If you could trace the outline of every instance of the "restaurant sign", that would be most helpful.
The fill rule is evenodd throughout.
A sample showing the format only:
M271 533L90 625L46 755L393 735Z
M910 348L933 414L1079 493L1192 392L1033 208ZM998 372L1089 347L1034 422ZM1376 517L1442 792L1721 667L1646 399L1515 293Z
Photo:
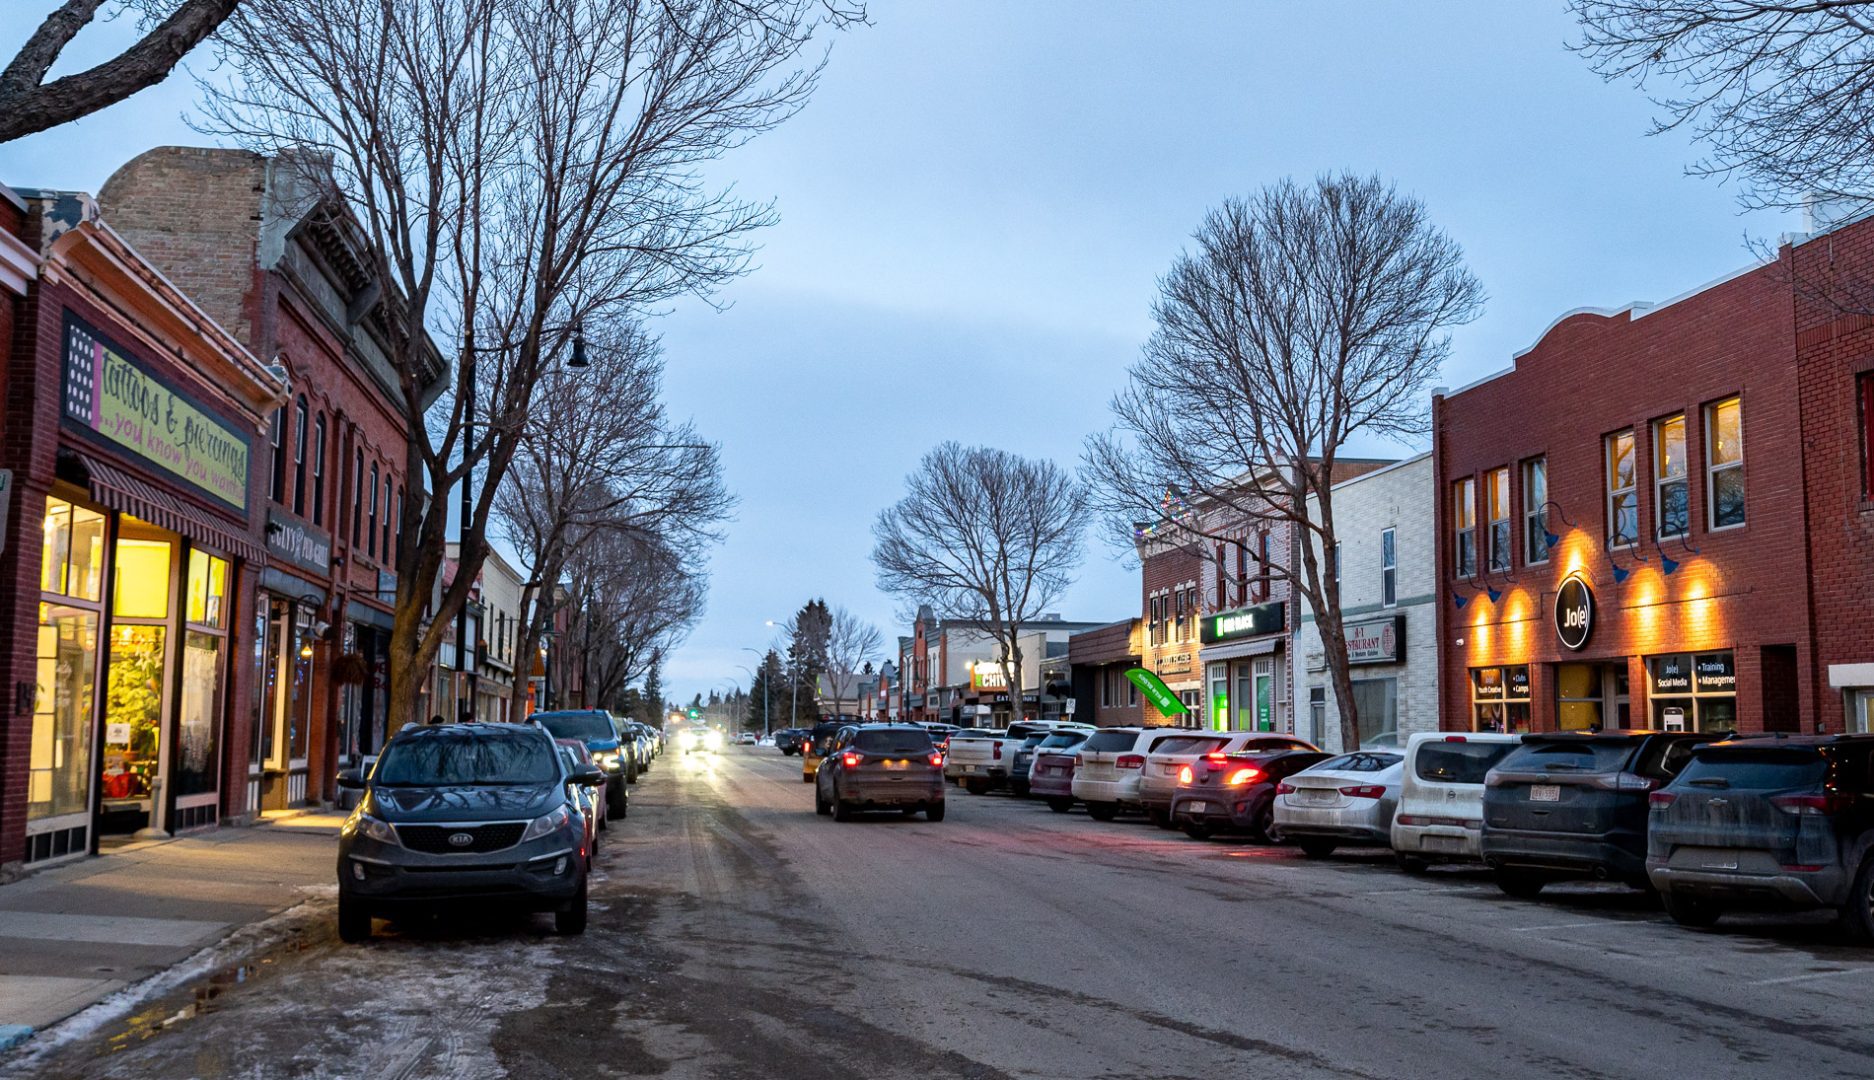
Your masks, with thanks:
M64 331L62 406L64 417L181 480L219 502L240 511L246 511L250 439L147 370L144 365L81 320L67 312Z
M1345 624L1344 629L1349 664L1391 664L1400 662L1403 656L1405 626L1403 616L1395 615L1381 619Z
M1204 645L1241 638L1283 632L1286 628L1284 602L1275 601L1209 616L1202 622L1201 639Z
M266 543L269 552L297 566L322 574L329 573L331 558L331 539L328 533L269 509L266 531Z

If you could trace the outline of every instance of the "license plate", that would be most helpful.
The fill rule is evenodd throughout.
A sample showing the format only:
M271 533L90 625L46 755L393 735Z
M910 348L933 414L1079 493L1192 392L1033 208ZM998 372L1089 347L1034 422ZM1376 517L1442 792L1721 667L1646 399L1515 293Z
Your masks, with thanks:
M1423 842L1424 849L1431 852L1448 853L1461 853L1464 849L1464 842L1460 839L1449 837L1424 837Z
M1306 790L1301 793L1303 802L1311 804L1329 804L1336 801L1336 793L1332 791L1320 790Z
M1201 801L1187 803L1187 809L1193 813L1203 813L1207 811L1208 807L1207 802Z
M1737 870L1738 862L1735 856L1729 858L1717 857L1710 857L1700 863L1701 869L1724 870Z
M894 771L903 771L907 769L908 765L908 761L904 760L899 760L893 761L889 760L884 763L887 770Z
M977 767L973 765L964 765L961 771L968 773L975 772Z
M1558 802L1560 797L1560 785L1545 785L1539 784L1531 786L1529 796L1531 802Z

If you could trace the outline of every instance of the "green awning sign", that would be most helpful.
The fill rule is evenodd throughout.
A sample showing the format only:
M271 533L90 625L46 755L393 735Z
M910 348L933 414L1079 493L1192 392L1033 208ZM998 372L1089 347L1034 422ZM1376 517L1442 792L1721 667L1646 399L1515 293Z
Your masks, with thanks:
M1156 674L1143 668L1136 667L1126 671L1126 676L1162 715L1170 717L1182 716L1188 711L1183 702Z

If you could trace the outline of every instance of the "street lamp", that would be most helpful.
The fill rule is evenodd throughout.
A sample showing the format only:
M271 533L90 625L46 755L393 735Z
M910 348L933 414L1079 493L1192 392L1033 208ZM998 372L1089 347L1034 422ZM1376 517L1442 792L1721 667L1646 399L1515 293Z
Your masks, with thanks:
M798 682L797 659L790 644L788 651L790 683L790 726L798 729ZM782 628L782 624L769 618L764 624L778 630Z

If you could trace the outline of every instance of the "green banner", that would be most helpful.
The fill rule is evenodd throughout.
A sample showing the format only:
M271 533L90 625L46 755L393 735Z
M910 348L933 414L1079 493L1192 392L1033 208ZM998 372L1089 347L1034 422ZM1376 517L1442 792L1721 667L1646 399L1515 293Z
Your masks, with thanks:
M1188 712L1187 708L1175 693L1154 673L1143 668L1131 668L1124 674L1137 687L1161 714L1170 717L1182 716Z

